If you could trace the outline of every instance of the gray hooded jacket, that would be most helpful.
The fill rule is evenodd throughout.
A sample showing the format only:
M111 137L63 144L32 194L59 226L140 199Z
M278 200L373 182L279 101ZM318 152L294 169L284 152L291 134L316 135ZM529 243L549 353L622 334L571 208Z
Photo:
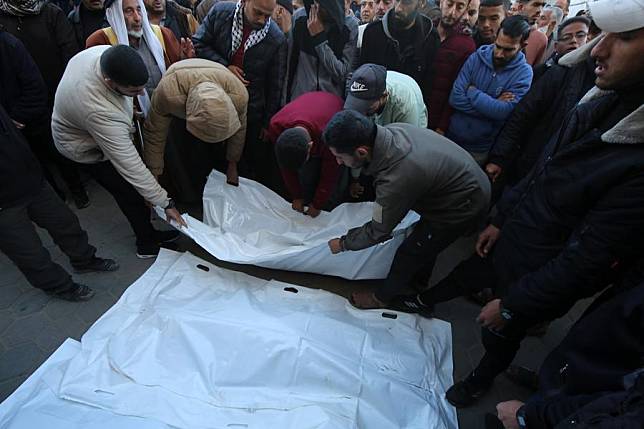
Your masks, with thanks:
M349 230L344 239L345 249L358 251L389 239L392 231L410 210L416 211L436 229L445 228L462 228L465 234L487 215L490 198L490 183L486 175L466 151L448 139L430 130L416 127L408 124L397 123L378 128L371 161L363 171L373 177L376 190L373 218L363 226Z

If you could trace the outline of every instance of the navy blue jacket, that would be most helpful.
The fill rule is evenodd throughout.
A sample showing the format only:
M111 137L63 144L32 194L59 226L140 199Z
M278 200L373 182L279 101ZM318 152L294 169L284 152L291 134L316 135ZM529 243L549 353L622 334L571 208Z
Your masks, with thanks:
M485 45L472 54L465 62L452 88L449 100L450 104L455 110L452 115L447 136L470 152L486 152L490 150L500 130L516 105L530 88L532 77L532 68L526 61L523 53L519 52L511 62L501 69L495 70L493 63L493 55L494 45ZM514 94L514 101L501 101L496 99L504 92L510 92ZM431 106L429 106L429 115L432 115Z
M47 89L37 66L22 42L4 30L0 29L0 103L12 119L28 126L34 122L43 119L47 112Z
M249 87L248 120L249 124L260 122L265 127L270 119L280 108L282 91L286 75L286 66L287 46L285 36L275 23L271 22L269 32L261 42L251 47L244 55L243 70L246 78L250 83ZM197 56L217 62L227 67L232 57L232 22L236 4L232 2L219 2L213 6L193 37L193 41Z

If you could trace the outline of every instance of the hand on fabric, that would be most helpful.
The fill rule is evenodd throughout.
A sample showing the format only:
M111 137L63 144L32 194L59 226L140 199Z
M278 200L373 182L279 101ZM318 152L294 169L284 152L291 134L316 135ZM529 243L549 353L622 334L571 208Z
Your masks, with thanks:
M178 210L176 208L172 207L172 208L165 209L167 220L169 223L172 219L173 220L181 227L187 227L187 225L185 221L182 217Z
M228 68L245 86L247 86L251 83L249 81L245 79L245 76L243 71L240 67L233 65L229 65Z
M195 55L195 50L191 39L189 38L182 38L180 39L181 51L181 60L185 59L194 58L196 54Z
M332 254L337 254L343 251L343 247L340 238L334 238L329 241L328 244Z
M477 253L480 257L485 258L489 253L492 248L498 239L500 235L500 229L493 225L488 225L488 227L480 233L475 247Z
M18 130L21 130L25 128L25 124L24 124L12 119L12 121L15 126Z
M310 36L315 36L323 32L325 28L323 23L319 16L319 6L317 3L313 3L310 8L309 13L307 24L308 29Z
M305 214L313 218L318 217L321 212L321 210L311 205L310 204Z
M358 182L354 182L350 184L350 186L349 191L352 198L356 199L363 195L365 188Z
M514 101L515 97L513 93L509 92L503 92L497 99L500 101L507 101L509 102Z
M226 173L226 180L227 184L234 186L239 186L239 179L237 167L237 163L229 160Z
M502 402L496 405L498 419L501 421L505 429L519 429L519 424L517 420L516 415L517 411L525 404L517 400L512 400L510 401Z
M502 329L505 325L506 321L501 314L501 300L497 298L491 301L484 306L476 320L479 323L483 326L491 330L498 330Z
M502 168L498 165L493 163L488 163L485 167L485 171L493 183L496 181L502 172Z
M301 213L304 213L304 200L300 199L294 199L292 203L292 209Z

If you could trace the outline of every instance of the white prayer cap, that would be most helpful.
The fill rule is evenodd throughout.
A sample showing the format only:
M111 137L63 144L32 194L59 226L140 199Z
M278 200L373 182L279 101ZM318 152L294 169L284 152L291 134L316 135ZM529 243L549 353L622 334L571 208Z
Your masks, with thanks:
M605 32L616 33L625 32L639 29L644 27L644 0L596 0L588 2L592 18L600 29Z

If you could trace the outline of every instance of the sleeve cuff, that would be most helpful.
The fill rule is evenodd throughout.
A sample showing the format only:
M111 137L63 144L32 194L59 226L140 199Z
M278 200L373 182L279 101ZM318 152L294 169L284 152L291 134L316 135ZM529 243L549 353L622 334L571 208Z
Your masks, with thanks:
M324 31L311 38L312 42L312 45L317 48L318 46L327 41L327 37L325 32Z

